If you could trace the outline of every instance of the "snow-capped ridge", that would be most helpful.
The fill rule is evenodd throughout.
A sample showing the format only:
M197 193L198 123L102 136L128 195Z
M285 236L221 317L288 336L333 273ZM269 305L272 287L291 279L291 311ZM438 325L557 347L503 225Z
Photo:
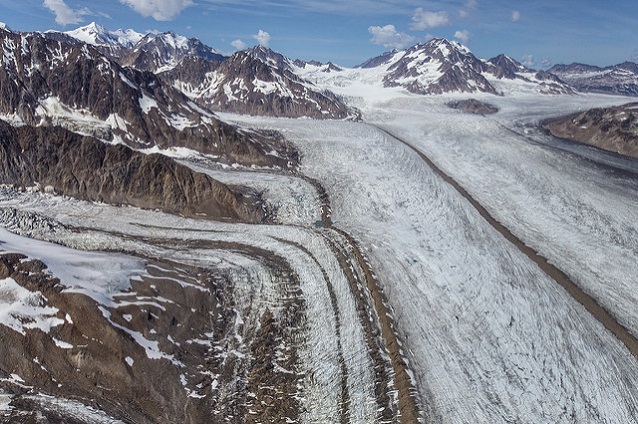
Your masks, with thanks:
M376 84L380 83L385 87L399 87L415 94L431 95L447 93L476 93L480 92L498 95L506 94L511 91L529 91L550 94L564 94L573 93L572 89L563 82L544 73L531 70L506 55L500 55L489 60L480 59L473 54L470 49L460 43L442 38L435 38L425 43L420 43L403 50L392 50L370 59L355 68L366 72L352 78L360 78Z
M580 91L615 94L634 96L638 95L638 64L631 62L624 62L619 64L605 67L592 66L579 63L573 63L569 65L555 65L547 71L563 80L572 85Z
M111 32L101 25L97 24L95 21L85 26L74 30L63 32L68 35L84 43L96 46L106 46L128 48L133 46L145 36L131 29L124 30L120 29Z

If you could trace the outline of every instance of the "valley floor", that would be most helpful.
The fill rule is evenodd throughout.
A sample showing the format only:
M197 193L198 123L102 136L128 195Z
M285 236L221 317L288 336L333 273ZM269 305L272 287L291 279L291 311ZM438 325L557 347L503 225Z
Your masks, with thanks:
M78 400L71 388L73 377L61 363L81 353L97 356L97 348L82 347L78 312L65 297L77 292L90 298L102 324L131 337L119 347L118 380L76 368L92 382L108 385L136 379L155 364L165 370L170 391L155 390L144 402L127 393L105 394L103 422L136 413L121 404L136 403L141 418L153 422L169 416L154 413L171 401L185 402L185 411L163 411L186 422L197 422L201 409L217 423L241 418L249 422L470 422L638 422L638 360L605 326L515 245L506 239L455 186L445 181L417 152L428 158L510 232L563 272L632 335L638 336L637 294L638 256L638 161L554 139L537 129L539 120L598 104L620 103L622 99L600 96L520 96L513 98L489 98L501 111L489 117L464 114L444 105L449 98L412 96L389 99L363 109L364 123L223 116L250 127L278 130L301 151L303 165L296 176L249 170L222 170L203 161L191 166L225 182L255 186L276 209L277 225L243 225L181 218L157 212L82 202L43 194L21 194L5 190L0 201L3 222L11 231L78 249L127 253L77 261L62 247L52 244L28 245L3 231L1 250L41 259L66 287L58 294L43 292L50 310L28 310L42 324L38 330L9 320L14 332L45 334L65 343L51 345L60 359L46 364L22 363L0 376L4 390L41 403L45 394ZM190 331L153 327L152 313L160 323L166 314L191 327ZM20 413L19 408L0 396L0 416ZM29 381L32 369L41 365L49 371L37 381ZM10 304L16 292L0 291L0 302ZM210 317L204 322L190 320L188 310ZM92 410L79 407L80 420L90 421ZM118 264L117 279L103 263ZM215 307L197 302L200 296L214 300ZM148 298L154 289L163 300ZM45 384L52 377L62 385Z

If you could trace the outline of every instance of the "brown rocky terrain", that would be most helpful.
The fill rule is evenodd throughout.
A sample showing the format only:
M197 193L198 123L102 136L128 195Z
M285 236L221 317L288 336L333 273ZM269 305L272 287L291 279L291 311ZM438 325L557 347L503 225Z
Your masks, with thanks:
M124 145L108 145L90 137L81 136L58 127L38 127L24 126L15 128L0 120L0 182L25 188L37 185L42 189L86 200L163 210L167 212L189 216L238 221L261 222L266 218L259 199L242 194L203 174L197 173L167 157L158 154L146 155L135 151Z
M78 417L54 399L74 399L113 418L133 423L185 423L218 422L263 422L271 417L297 418L299 403L291 396L297 391L298 377L294 372L297 362L296 351L290 341L290 332L279 326L290 325L268 311L263 314L260 324L249 322L238 324L238 311L244 306L234 303L232 282L222 273L167 261L146 261L146 275L131 280L130 290L115 294L113 305L101 305L83 294L66 292L64 283L47 273L46 265L25 255L0 253L0 280L11 279L40 299L40 304L58 311L55 317L60 323L47 332L28 328L23 334L8 327L0 326L0 391L11 395L10 409L0 412L0 421L18 422L87 423L87 418ZM284 317L299 325L298 306L290 305ZM280 342L291 345L286 352L280 352ZM273 367L279 363L288 371L284 374ZM282 278L291 279L280 266ZM140 340L155 348L144 348Z
M630 103L622 106L603 108L597 108L571 115L550 120L543 123L543 127L556 137L591 145L627 156L638 157L638 103Z

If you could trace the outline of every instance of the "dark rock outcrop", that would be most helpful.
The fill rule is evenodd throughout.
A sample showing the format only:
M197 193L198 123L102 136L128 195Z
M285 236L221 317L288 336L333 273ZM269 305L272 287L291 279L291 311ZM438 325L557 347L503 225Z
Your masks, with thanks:
M497 113L499 109L495 106L475 99L469 99L465 100L455 101L448 103L448 106L454 109L462 110L462 111L475 114L483 115L487 115Z
M21 187L33 187L36 183L40 188L80 199L115 204L131 205L143 208L158 209L171 213L194 217L236 221L261 222L265 219L264 212L258 199L243 195L204 174L197 173L167 157L158 154L146 155L135 151L123 145L108 145L92 138L78 135L58 127L38 127L24 126L16 128L0 121L0 182Z

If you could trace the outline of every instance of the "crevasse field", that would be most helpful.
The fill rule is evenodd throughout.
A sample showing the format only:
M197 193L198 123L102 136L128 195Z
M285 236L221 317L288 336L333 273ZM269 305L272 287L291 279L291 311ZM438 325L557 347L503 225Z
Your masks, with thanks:
M550 277L491 226L459 192L434 172L421 157L391 133L425 154L520 239L562 270L632 333L638 337L638 162L546 136L537 126L541 119L598 105L624 103L626 99L603 96L545 96L520 93L511 97L484 97L501 110L490 118L466 114L446 107L446 102L459 96L416 97L403 95L361 100L363 123L222 115L226 119L250 127L278 130L302 152L301 174L321 183L329 196L333 226L350 234L361 248L385 294L408 367L423 422L461 423L638 422L638 361L624 345ZM170 248L148 240L175 240L234 243L252 246L285 258L298 277L307 322L301 336L303 422L339 422L343 420L343 391L348 392L348 421L360 423L381 422L379 407L375 401L372 363L354 296L329 241L345 244L333 230L315 225L321 218L319 195L313 185L296 176L267 174L254 170L226 170L200 162L190 165L225 182L256 186L277 210L277 225L259 226L208 222L178 218L156 212L88 203L41 194L4 194L0 205L37 213L71 228L88 228L86 232L22 232L82 249L105 250L116 248L150 257L168 257L188 263L232 269L247 306L236 313L245 322L256 319L265 308L280 305L281 283L265 265L239 252L201 244L197 249ZM95 287L80 286L106 304L105 285L121 291L120 272L140 273L134 259L120 256L121 270L113 281L103 266L93 266ZM34 250L54 273L69 255L51 244ZM8 235L3 250L17 249L18 241Z

